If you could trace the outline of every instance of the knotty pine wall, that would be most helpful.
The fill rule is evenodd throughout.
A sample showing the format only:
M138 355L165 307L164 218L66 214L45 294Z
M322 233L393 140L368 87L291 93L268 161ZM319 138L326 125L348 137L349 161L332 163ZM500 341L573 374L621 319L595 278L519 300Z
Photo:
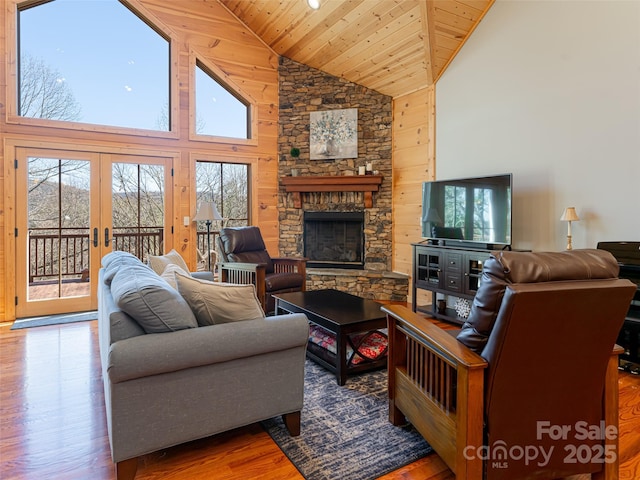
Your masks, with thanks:
M435 179L435 85L404 96L395 98L393 104L393 198L392 202L393 220L393 271L409 274L412 278L412 244L421 240L422 182ZM409 302L413 301L409 288Z
M171 2L164 0L127 0L130 5L171 35L178 55L172 59L178 91L172 93L179 106L174 112L178 124L173 135L153 135L142 130L111 131L80 123L76 128L62 128L54 121L44 126L28 121L16 122L14 101L9 93L15 91L7 79L15 70L15 46L9 44L15 38L16 0L0 0L0 91L0 157L3 167L0 176L0 307L0 320L14 320L15 242L13 228L16 211L12 170L14 145L43 145L56 144L59 148L86 149L108 153L160 154L175 157L174 198L174 234L171 239L174 247L183 254L191 265L195 267L195 224L183 227L183 216L193 217L196 212L193 172L196 159L234 161L251 164L251 223L260 226L269 250L275 254L278 250L277 174L278 56L217 2L202 0ZM194 141L189 134L190 70L190 55L194 54L216 67L255 101L257 116L257 142L253 145L218 142Z

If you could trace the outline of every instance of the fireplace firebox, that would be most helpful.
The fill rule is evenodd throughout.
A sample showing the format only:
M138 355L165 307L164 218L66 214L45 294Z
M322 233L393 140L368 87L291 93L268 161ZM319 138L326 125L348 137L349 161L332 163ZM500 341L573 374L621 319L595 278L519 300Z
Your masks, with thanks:
M308 259L307 266L311 268L343 268L362 269L364 265L364 212L305 212L303 220L304 225L303 234L303 246L304 256Z

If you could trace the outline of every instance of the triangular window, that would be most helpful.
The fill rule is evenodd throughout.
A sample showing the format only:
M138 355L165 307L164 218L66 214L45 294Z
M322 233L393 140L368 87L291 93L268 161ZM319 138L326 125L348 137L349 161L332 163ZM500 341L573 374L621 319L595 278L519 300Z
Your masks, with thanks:
M18 114L24 117L77 122L129 128L170 131L170 40L168 36L156 30L117 0L87 1L55 0L48 2L29 2L19 9L19 75Z
M218 78L211 68L207 68L202 62L196 60L195 71L195 131L197 135L203 135L241 139L251 139L250 103L246 100L230 86Z

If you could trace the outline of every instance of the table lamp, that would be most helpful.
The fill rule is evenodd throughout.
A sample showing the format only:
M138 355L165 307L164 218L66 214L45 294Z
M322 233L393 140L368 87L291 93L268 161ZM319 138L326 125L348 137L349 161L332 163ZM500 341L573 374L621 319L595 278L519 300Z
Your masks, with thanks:
M223 220L223 218L218 211L214 202L212 201L202 201L193 221L205 221L207 228L207 254L209 271L211 271L211 255L210 234L211 224L213 220Z
M572 250L572 241L571 222L580 220L575 210L575 207L566 207L560 219L562 221L567 221L568 223L567 245L566 250Z

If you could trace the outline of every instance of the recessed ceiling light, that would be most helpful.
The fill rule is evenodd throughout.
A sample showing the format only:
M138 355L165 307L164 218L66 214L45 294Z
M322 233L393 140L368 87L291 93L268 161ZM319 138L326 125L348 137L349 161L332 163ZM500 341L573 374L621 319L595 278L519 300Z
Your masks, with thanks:
M313 9L315 10L319 9L320 5L320 0L307 0L308 5Z

